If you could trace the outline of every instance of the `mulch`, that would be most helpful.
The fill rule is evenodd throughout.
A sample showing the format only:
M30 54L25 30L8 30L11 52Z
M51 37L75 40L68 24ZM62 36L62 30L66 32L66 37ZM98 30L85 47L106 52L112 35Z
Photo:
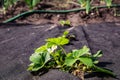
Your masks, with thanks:
M58 70L53 69L48 71L46 74L39 76L38 75L36 76L32 75L27 69L29 63L29 56L33 53L35 49L45 43L44 41L46 38L55 37L61 35L66 29L70 30L70 34L72 34L76 35L76 40L72 40L71 43L71 44L65 46L65 48L67 51L71 51L71 49L78 49L85 45L87 45L90 49L92 53L94 53L99 50L102 50L103 52L104 53L102 58L100 58L100 62L99 66L110 69L111 70L116 74L118 79L113 78L111 77L107 77L102 74L86 74L85 77L86 80L116 80L120 79L120 62L119 64L120 58L120 54L119 56L120 50L120 22L112 23L88 24L84 26L74 27L69 27L63 26L65 27L57 26L55 27L54 25L50 24L41 25L15 24L0 24L0 80L79 80L79 78L72 75L68 73L63 72Z

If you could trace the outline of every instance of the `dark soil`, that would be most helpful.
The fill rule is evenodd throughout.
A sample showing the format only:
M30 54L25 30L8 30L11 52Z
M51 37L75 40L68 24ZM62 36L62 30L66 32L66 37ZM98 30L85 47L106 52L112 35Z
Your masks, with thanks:
M66 14L50 14L46 13L42 14L38 13L40 14L34 14L25 16L20 18L13 22L16 23L21 23L38 24L51 23L56 24L58 25L60 20L70 20L72 26L82 25L88 23L92 23L109 22L116 22L120 21L120 16L119 18L120 12L120 8L103 8L105 9L100 9L96 11L97 10L93 10L88 14L86 14L85 11L75 12L70 13ZM67 4L66 1L67 0L56 1L58 0L44 0L33 9L38 10L42 10L40 9L49 10L65 10L78 8L81 6L71 3ZM16 15L29 10L28 6L26 6L24 2L18 2L17 5L12 6L12 7L7 10L6 14L3 14L3 12L0 13L0 22L2 22ZM99 3L99 0L95 0L97 1L93 1L93 5L95 6L104 5L104 4ZM120 4L120 1L118 0L113 0L113 4L114 3ZM75 1L77 0L73 0L71 1ZM114 14L118 13L117 14L117 15Z

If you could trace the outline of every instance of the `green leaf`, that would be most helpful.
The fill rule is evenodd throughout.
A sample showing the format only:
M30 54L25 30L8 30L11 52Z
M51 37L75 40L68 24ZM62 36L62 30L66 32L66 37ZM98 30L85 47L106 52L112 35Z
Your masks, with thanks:
M103 54L101 50L100 50L98 51L97 52L97 53L92 56L96 58L97 58L102 56Z
M86 1L84 0L78 0L78 3L81 4L81 7L85 7L86 5Z
M29 7L30 9L34 8L32 6L32 0L24 0L25 2Z
M100 51L96 51L98 52L91 57L92 59L94 64L95 64L99 63L98 58L102 56L103 54L101 50L98 50Z
M8 7L11 7L9 6L13 5L18 1L20 0L4 0L3 8L6 9L8 9Z
M32 64L29 64L29 66L27 70L31 71L33 69L34 65L34 63L30 63Z
M44 45L40 47L35 50L35 53L40 53L46 51L47 49L46 45Z
M69 31L66 30L66 32L65 30L63 34L62 37L66 37L69 33Z
M68 66L72 66L77 60L77 58L75 58L71 55L74 53L68 53L65 59L65 63L64 64Z
M32 5L33 7L37 5L40 1L41 0L32 0Z
M77 60L78 59L70 58L66 58L65 61L65 65L70 66L72 66Z
M92 67L93 65L92 59L89 57L85 57L83 56L78 59L84 64L89 67Z
M53 46L53 45L56 46L54 43L48 42L46 44L47 49L48 48L49 48Z
M51 58L49 53L41 53L39 54L33 54L30 56L30 60L32 63L32 70L30 65L30 68L33 72L34 71L36 70L37 72L37 70L42 68ZM34 64L34 65L33 66L33 64Z
M95 64L98 64L99 62L100 61L96 60L92 62Z
M70 25L71 24L70 20L66 20L65 23L66 25Z
M89 48L86 46L85 45L82 49L78 50L73 50L72 52L72 56L76 58L80 58L78 57L82 56L86 54L89 54Z
M107 6L110 7L112 4L112 0L105 0Z
M28 5L30 9L34 9L32 8L34 7L42 0L24 0L27 5Z
M86 13L88 14L90 12L91 8L90 0L87 0L86 5Z
M57 45L64 45L69 43L69 40L67 38L61 37L57 37L59 38L50 38L45 41L47 41L53 43Z
M36 64L38 64L43 61L41 60L42 58L40 57L43 57L39 54L32 54L30 57L30 61Z
M38 64L31 63L28 68L27 70L32 71L37 71L42 67L40 66L42 65Z
M25 4L31 5L32 1L33 0L23 0L27 3Z
M64 26L65 25L65 21L64 20L60 20L59 23L60 25Z
M51 58L49 53L43 53L42 55L41 53L42 59L44 62L44 63L48 62Z
M89 57L84 57L82 56L89 53L89 48L86 46L85 45L82 49L78 50L73 50L72 53L67 54L67 56L65 60L65 64L68 66L70 66L74 64L77 60L79 60L84 64L88 66L92 66L93 62L92 64L92 59Z
M71 23L70 20L61 20L59 21L60 25L65 26L66 25L70 26Z

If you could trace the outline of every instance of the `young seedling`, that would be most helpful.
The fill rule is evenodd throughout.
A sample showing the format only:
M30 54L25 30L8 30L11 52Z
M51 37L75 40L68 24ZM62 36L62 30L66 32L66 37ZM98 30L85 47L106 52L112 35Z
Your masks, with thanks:
M84 73L99 72L101 72L112 76L115 77L115 75L110 71L106 69L105 69L97 66L95 65L99 63L98 58L102 56L102 52L100 51L99 51L95 54L90 53L90 49L86 46L82 46L84 47L80 49L75 49L68 53L66 51L63 47L65 45L69 43L70 41L67 37L67 36L69 32L67 31L65 31L62 36L55 38L50 38L46 39L46 43L40 47L36 49L34 53L30 56L30 59L31 63L28 68L29 71L33 71L34 73L34 71L43 70L44 68L48 69L53 68L61 69L60 70L72 73L72 74L77 76L81 78L83 79L81 80L84 80Z
M59 23L61 26L71 26L71 22L68 20L60 20Z

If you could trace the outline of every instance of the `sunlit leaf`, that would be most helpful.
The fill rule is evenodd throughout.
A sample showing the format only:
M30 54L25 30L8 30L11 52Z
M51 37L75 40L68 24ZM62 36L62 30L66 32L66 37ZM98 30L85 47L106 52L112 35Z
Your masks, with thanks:
M59 45L64 45L69 43L69 40L67 38L61 37L57 37L59 38L50 38L46 40L46 41Z
M63 36L61 37L66 37L69 33L69 31L64 31Z
M60 20L59 23L61 26L64 26L65 22L64 20Z
M41 46L35 50L35 53L40 53L46 51L44 50L48 50L47 49L46 45L42 45L44 46Z
M34 64L35 63L31 63L30 65L29 63L29 66L27 70L32 71Z
M67 31L64 31L63 35L68 35L69 33L69 31L65 30Z

